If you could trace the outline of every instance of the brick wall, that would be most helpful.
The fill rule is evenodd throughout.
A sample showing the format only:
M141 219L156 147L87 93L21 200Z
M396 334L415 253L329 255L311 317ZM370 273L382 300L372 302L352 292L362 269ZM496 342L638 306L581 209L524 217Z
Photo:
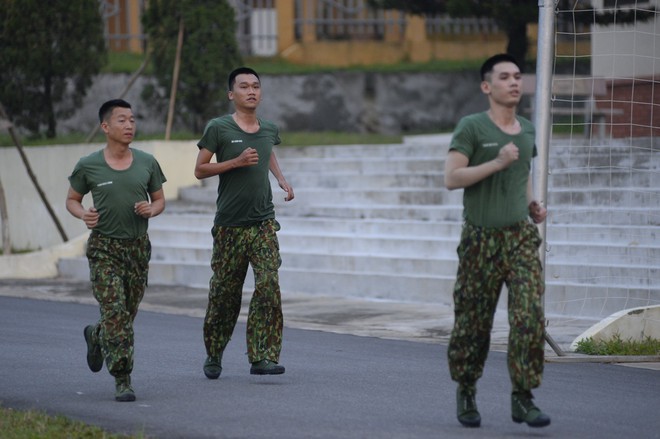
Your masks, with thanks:
M608 84L608 94L611 99L611 106L622 110L623 114L613 116L607 124L611 123L611 135L615 138L638 137L651 137L660 136L660 76L655 77L639 78L628 80L615 80ZM599 107L610 106L607 102L600 102Z

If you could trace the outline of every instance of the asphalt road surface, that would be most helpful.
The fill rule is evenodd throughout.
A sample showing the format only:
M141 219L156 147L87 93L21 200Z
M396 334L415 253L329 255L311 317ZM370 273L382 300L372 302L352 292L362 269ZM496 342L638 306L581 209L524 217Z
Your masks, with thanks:
M287 369L285 375L266 377L249 375L249 366L245 354L245 327L240 322L223 358L223 373L219 380L207 380L201 371L204 355L201 318L141 311L136 320L136 350L133 383L138 400L132 403L114 402L114 380L105 369L94 375L86 366L83 327L97 320L98 307L83 304L0 297L0 405L17 409L36 409L82 421L119 433L141 433L150 438L523 438L660 438L660 372L614 365L587 363L546 365L543 385L535 391L536 401L552 418L551 426L537 430L510 421L510 386L504 353L491 352L484 376L479 382L477 400L483 421L480 429L464 429L455 419L455 386L448 374L445 345L391 340L286 328L281 362Z

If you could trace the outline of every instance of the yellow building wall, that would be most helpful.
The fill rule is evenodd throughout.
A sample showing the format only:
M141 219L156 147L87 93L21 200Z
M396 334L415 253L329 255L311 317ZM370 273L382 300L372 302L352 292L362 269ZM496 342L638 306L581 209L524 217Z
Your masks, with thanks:
M406 16L405 32L399 26L388 26L382 41L364 40L318 41L315 30L311 24L303 26L301 40L296 42L294 32L295 25L294 0L277 0L276 5L278 20L278 53L281 58L296 64L336 67L364 66L378 64L395 64L401 62L425 62L439 60L458 60L481 59L506 49L506 39L505 34L458 36L432 40L427 37L424 19L420 16L410 15Z
M363 66L378 64L394 64L402 62L421 62L450 60L455 61L481 59L506 50L507 39L505 33L481 35L445 35L433 38L427 37L424 19L418 16L410 15L406 17L405 32L399 26L388 26L382 41L364 40L318 41L312 24L303 26L301 39L297 41L295 37L295 0L276 0L275 7L277 12L278 56L283 59L296 64L335 67ZM120 51L143 53L143 43L141 39L141 12L138 1L114 0L120 2L128 10L114 17L122 23L110 23L112 29L133 36L128 41L122 42ZM566 53L576 51L575 55L585 55L590 53L590 45L583 43L577 46L561 43L557 48L557 53ZM536 55L537 35L537 24L531 24L528 28L529 45L528 56L533 59ZM304 10L302 15L313 13Z

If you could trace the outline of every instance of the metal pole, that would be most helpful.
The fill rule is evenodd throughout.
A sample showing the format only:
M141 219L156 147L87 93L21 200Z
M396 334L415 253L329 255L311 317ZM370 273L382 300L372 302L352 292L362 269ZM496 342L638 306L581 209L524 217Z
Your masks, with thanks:
M534 172L534 198L547 208L547 199L549 144L551 132L551 119L550 110L552 79L552 72L554 53L554 29L555 19L554 10L559 0L538 0L539 10L537 54L535 100L533 120L536 128L536 142L538 154ZM546 221L538 226L543 240L540 249L540 260L545 274L546 236ZM566 355L546 331L545 338L557 355L561 356Z

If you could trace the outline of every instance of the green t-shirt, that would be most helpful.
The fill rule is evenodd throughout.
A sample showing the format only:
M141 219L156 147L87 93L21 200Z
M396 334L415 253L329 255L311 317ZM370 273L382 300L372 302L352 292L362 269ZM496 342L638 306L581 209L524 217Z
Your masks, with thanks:
M133 159L130 167L124 170L114 170L105 161L102 149L80 159L69 177L70 186L77 192L84 195L91 191L95 208L99 214L99 221L94 230L107 237L123 239L134 239L143 235L147 232L148 220L134 213L134 204L139 201L149 200L149 194L160 190L166 179L156 159L151 154L132 148Z
M531 122L523 117L517 116L521 126L521 132L515 135L508 134L499 129L491 120L485 111L462 118L455 129L449 148L464 154L469 160L468 166L476 166L496 158L501 148L511 141L519 148L519 159L508 167L471 186L464 189L463 201L464 205L463 218L473 225L487 227L506 227L528 218L527 186L533 157L537 155L535 143L535 129Z
M242 226L254 224L275 217L269 174L270 157L274 145L281 143L277 126L269 121L258 119L260 128L256 133L246 133L236 124L231 115L225 115L211 120L207 125L203 135L197 145L200 149L204 148L215 154L217 162L223 162L238 157L246 148L251 147L257 150L259 157L258 164L231 170L219 175L218 194L216 204L217 208L214 223L220 226Z

